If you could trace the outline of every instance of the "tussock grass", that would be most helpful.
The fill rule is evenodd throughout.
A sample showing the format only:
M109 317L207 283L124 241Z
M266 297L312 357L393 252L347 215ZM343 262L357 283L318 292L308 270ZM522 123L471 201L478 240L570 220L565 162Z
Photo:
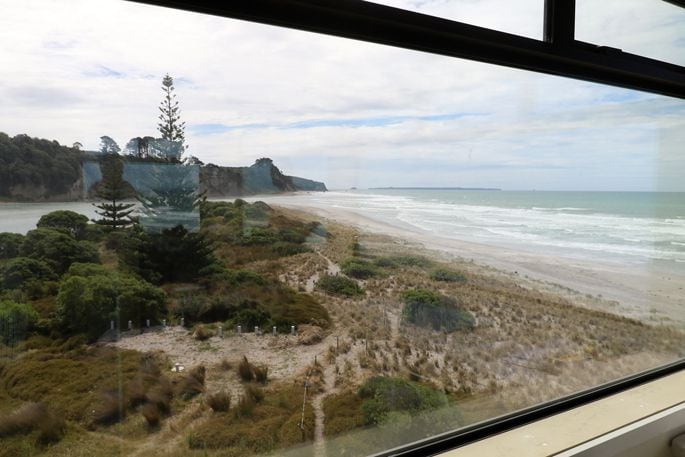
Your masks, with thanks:
M64 419L60 416L49 411L45 405L40 403L27 403L17 409L11 413L6 415L0 416L0 438L14 435L30 433L38 429L38 442L41 444L46 444L58 442L64 436L66 425Z
M225 412L229 410L231 402L231 398L230 394L225 391L220 391L212 394L208 395L206 401L210 408L215 412Z

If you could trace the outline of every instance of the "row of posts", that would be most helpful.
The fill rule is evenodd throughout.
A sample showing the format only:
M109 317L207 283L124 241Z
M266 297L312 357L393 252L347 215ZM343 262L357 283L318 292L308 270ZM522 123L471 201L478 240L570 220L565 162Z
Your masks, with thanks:
M259 326L255 326L254 331L255 335L259 336L263 335ZM224 335L224 328L220 325L218 328L218 334L222 339ZM296 335L296 327L293 325L291 325L290 332L291 335ZM241 335L243 332L242 326L238 324L237 329L237 334ZM273 325L272 330L272 335L275 336L278 334L277 327ZM128 322L128 331L133 330L133 324L130 319ZM111 320L110 323L110 330L115 330L115 321ZM180 326L183 327L185 326L185 322L184 318L180 318ZM167 327L167 322L165 318L162 322L163 329ZM149 319L146 319L146 327L150 328L151 324Z

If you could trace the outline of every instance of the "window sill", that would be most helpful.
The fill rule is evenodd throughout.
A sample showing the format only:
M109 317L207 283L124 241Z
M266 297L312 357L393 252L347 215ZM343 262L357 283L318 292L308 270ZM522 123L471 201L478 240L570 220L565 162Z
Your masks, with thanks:
M671 439L685 429L685 370L573 409L546 419L538 421L442 454L443 457L499 456L506 457L517 455L533 457L563 453L562 456L626 455L628 448L640 447L640 456L667 455L663 453ZM644 449L643 444L650 444L650 449ZM601 447L602 453L596 454Z

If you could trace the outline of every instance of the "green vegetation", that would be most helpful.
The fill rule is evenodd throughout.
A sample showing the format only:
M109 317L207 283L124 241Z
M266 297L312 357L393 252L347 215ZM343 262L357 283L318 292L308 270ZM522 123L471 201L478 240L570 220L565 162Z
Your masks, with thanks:
M42 216L37 223L37 228L50 228L58 230L64 230L75 239L79 240L84 238L86 229L88 222L88 218L85 216L72 211L62 210L54 211Z
M0 197L10 198L39 199L53 197L60 195L68 195L81 176L81 162L83 154L76 149L62 146L56 141L34 138L22 134L11 137L4 133L0 132Z
M32 306L3 299L0 303L0 342L5 345L10 346L14 346L18 341L23 340L38 320L38 314Z
M375 376L367 380L359 389L357 394L363 401L361 407L366 425L380 424L392 418L392 413L401 412L407 412L411 414L415 414L422 411L440 408L447 405L447 398L445 394L433 388L398 378Z
M21 255L42 261L49 265L52 270L59 274L66 272L71 264L79 262L99 263L99 258L98 251L93 243L86 241L78 241L70 235L55 229L40 228L29 231L21 247Z
M289 385L266 391L258 389L250 389L234 408L227 412L215 412L211 418L199 424L188 436L188 444L191 449L222 449L231 448L231 455L242 456L267 452L313 440L314 428L314 416L310 402L306 404L305 412L304 431L300 430L299 425L302 409L302 387Z
M108 329L110 319L118 322L118 328L125 328L129 319L141 328L147 318L156 324L166 312L165 296L163 291L145 282L124 273L110 271L100 265L90 264L74 264L62 280L57 298L57 318L61 327L66 334L85 333L91 339L95 339Z
M361 408L364 400L353 391L347 391L339 394L330 395L325 398L323 404L324 413L326 418L324 434L328 437L339 435L343 433L365 425L365 419Z
M368 279L379 275L382 273L372 264L358 258L346 259L341 265L341 268L344 274L357 279Z
M44 261L23 257L17 257L9 260L0 266L0 285L4 289L22 289L30 295L35 298L42 296L42 287L46 281L53 281L57 279L57 275Z
M333 276L335 275L325 275L318 280L316 286L323 291L330 294L352 297L364 295L363 289L353 280L341 275Z
M102 217L94 222L112 230L128 227L134 222L130 215L134 210L135 203L121 203L126 198L131 198L135 193L130 184L123 179L123 173L124 163L122 158L114 153L101 160L100 167L102 174L102 180L97 185L95 196L102 201L94 206L100 211L95 212Z
M420 256L402 255L395 256L385 256L374 259L374 264L379 267L390 268L406 267L411 268L425 268L429 267L433 264L430 260Z
M444 330L449 332L466 329L472 329L475 325L475 319L471 313L458 307L454 299L444 296L432 291L424 289L416 289L405 291L402 295L402 299L404 303L403 313L403 317L413 324L424 327L428 327L437 330Z
M40 403L27 403L22 406L10 414L0 417L0 438L20 434L28 434L35 430L39 431L37 439L39 444L47 444L59 441L63 436L65 432L65 423L63 418L49 411L46 406Z
M0 235L0 259L6 259L15 257L20 254L21 246L24 240L24 236L16 233L2 232Z
M434 270L430 273L430 278L436 281L449 282L457 282L464 283L468 280L466 278L463 274L450 270L441 268Z

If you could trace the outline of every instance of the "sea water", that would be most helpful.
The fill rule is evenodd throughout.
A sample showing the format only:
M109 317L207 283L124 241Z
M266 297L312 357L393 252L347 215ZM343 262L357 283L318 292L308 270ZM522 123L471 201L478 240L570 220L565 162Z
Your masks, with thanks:
M411 228L440 237L547 253L577 258L611 260L624 263L660 262L679 269L685 268L685 193L628 192L485 191L437 189L371 189L301 195L282 199L282 203L295 202L348 210L383 222Z

